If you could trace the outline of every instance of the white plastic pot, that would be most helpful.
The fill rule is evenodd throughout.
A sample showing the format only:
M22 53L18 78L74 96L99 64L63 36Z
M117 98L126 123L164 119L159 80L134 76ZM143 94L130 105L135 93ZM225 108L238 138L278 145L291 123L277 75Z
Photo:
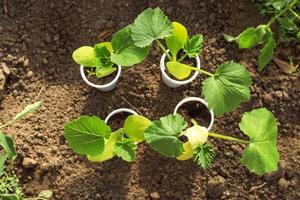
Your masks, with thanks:
M80 68L80 73L83 80L89 85L95 88L100 90L101 91L105 92L113 90L116 86L118 80L121 74L121 71L122 69L120 65L117 66L117 74L115 78L110 82L106 84L100 85L95 84L89 81L86 76L84 70L84 66L81 65Z
M197 97L188 97L186 98L185 98L179 102L176 106L174 110L174 113L173 114L175 115L180 107L185 103L189 102L196 101L201 103L207 107L207 109L209 109L208 104L204 99ZM214 122L214 114L212 109L210 109L209 112L210 112L211 120L209 126L208 125L207 129L209 132L212 127Z
M117 109L113 111L106 117L105 122L106 123L108 122L111 117L119 113L126 112L134 115L138 115L139 114L134 111L130 109L124 108L120 108L118 109Z
M162 76L162 79L164 83L168 86L172 88L176 88L182 85L183 85L187 84L191 82L196 78L199 73L198 71L194 71L193 73L194 73L189 79L181 81L173 79L166 73L166 69L167 71L165 64L166 54L164 53L161 58L160 63L160 68ZM200 59L198 55L195 59L196 59L196 68L200 69L201 65Z

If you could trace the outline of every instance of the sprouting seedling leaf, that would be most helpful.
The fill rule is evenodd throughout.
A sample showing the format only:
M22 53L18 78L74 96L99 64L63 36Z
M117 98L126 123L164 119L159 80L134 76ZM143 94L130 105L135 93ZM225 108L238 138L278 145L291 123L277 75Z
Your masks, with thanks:
M180 156L183 152L183 144L178 138L178 137L183 130L187 127L187 124L182 116L178 114L174 115L171 114L164 117L161 117L160 120L153 121L151 125L147 128L144 135L147 142L151 147L153 149L163 155L167 157L176 157Z
M66 124L65 125L64 130L65 134L64 135L68 142L70 146L76 153L81 154L93 156L97 156L103 152L105 143L104 138L109 138L111 131L110 126L106 125L104 121L95 116L80 116L80 117Z
M214 111L217 116L221 115L225 113L233 110L240 105L241 102L250 101L250 92L251 78L248 72L244 66L240 64L231 61L221 64L216 71L214 76L207 78L203 83L202 89L205 99L209 105Z
M180 80L182 80L189 77L192 71L192 67L188 65L180 63L176 61L168 61L166 65L169 72L171 74L175 77Z
M128 139L124 139L121 141L117 141L115 145L115 149L117 156L122 158L124 160L128 162L133 162L131 161L135 160L136 155L135 152L136 146L132 140Z
M96 70L96 76L97 78L101 78L109 75L116 71L118 69L115 67L97 67Z
M191 127L186 129L182 134L183 135L187 136L188 140L188 141L193 149L194 149L200 145L202 145L206 143L208 136L208 130L204 127L197 125L199 124L193 124L195 125ZM195 122L194 119L193 122Z
M273 54L273 50L276 46L276 43L273 37L271 30L268 27L267 30L266 28L267 32L265 35L265 38L266 42L264 46L260 51L260 53L258 59L258 64L259 70L263 70L268 63L272 60Z
M129 115L125 121L124 126L124 132L128 138L129 138L135 142L140 142L145 140L144 135L145 130L150 126L151 122L149 119L140 115Z
M109 138L107 139L105 139L105 143L103 152L101 154L94 156L87 155L88 160L92 161L93 162L102 162L108 160L112 158L116 155L115 149L115 145L117 141L121 140L121 134L123 134L123 130L117 130L119 131L112 132Z
M169 49L174 60L176 61L179 50L184 46L187 41L188 37L187 29L181 24L177 22L172 22L172 28L173 26L172 35L170 36L165 38L166 44L168 49Z
M187 54L189 58L193 58L197 56L201 51L203 46L204 40L204 39L203 35L199 34L198 35L194 35L192 38L188 39L186 44L184 45L183 49L186 54L187 52Z
M241 121L239 125L241 130L250 138L250 143L246 149L240 161L244 165L251 171L259 175L269 172L277 170L277 164L279 160L279 154L277 150L276 144L277 130L276 120L271 112L264 108L260 108L244 114Z
M214 149L213 151L212 145L206 143L201 145L200 145L196 148L194 152L195 152L193 156L194 158L194 162L198 164L197 165L201 166L203 169L207 169L212 162L215 156Z
M153 8L149 8L145 10L140 14L138 16L135 20L134 23L131 28L132 36L132 38L136 46L141 47L143 47L150 46L154 40L158 39L162 39L164 38L172 35L172 26L170 21L166 15L159 8L151 9Z
M131 66L135 64L139 63L144 60L148 53L150 48L149 46L141 48L142 47L135 46L131 36L131 25L129 25L124 28L120 30L116 33L113 35L112 42L113 51L114 51L111 56L111 61L117 64L125 67L127 66Z
M19 120L24 117L30 114L39 108L43 103L43 101L39 101L37 102L36 102L32 104L26 106L24 110L23 110L14 117L13 120L14 122Z
M9 159L15 159L17 156L15 146L12 138L8 136L4 135L0 130L0 147L1 145L3 149L4 149L6 157Z
M103 44L99 43L101 44L96 44L94 47L94 52L99 64L99 65L95 66L98 68L100 67L103 68L111 68L113 65L110 58L111 56L111 54L107 47Z
M99 64L94 52L94 48L89 46L82 46L74 51L72 55L73 59L77 64L89 67L95 67L99 65Z

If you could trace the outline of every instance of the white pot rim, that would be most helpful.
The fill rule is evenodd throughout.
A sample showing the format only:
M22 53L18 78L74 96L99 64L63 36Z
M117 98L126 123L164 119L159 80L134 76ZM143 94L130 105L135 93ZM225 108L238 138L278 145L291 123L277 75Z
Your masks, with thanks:
M117 109L113 111L110 113L109 114L106 118L105 121L105 123L107 123L111 117L119 113L126 112L134 115L138 115L138 113L131 109L125 108L120 108L118 109Z
M176 106L173 113L175 115L180 107L184 104L188 102L195 101L199 102L206 106L206 107L209 111L210 112L211 120L209 126L207 128L208 132L212 127L214 122L214 114L213 109L209 109L208 104L205 100L199 97L189 97L182 99Z
M86 83L91 86L101 90L102 89L106 89L114 86L118 80L121 74L122 67L119 65L117 65L117 74L115 78L110 82L106 84L101 85L95 84L89 81L86 76L84 71L84 67L82 64L80 67L80 72L81 76Z
M167 69L166 68L165 64L166 54L164 53L161 58L160 63L160 67L162 75L167 79L167 81L171 82L178 85L183 85L192 82L197 77L199 73L198 71L194 71L194 73L189 79L181 81L179 80L172 79L166 72ZM200 69L201 67L201 62L199 57L198 55L195 57L196 61L196 68ZM166 51L169 52L169 50Z

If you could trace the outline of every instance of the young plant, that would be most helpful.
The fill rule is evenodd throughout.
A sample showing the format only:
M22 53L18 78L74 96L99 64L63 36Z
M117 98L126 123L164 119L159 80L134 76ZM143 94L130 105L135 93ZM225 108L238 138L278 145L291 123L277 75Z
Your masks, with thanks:
M115 65L119 65L125 67L129 67L135 64L139 63L144 60L147 55L149 51L149 47L142 48L135 46L131 37L131 26L130 24L113 35L111 42L102 42L97 44L93 47L87 46L83 46L77 49L73 53L73 58L75 62L86 67L91 68L90 75L96 75L97 78L101 78L110 75L118 69Z
M246 29L241 33L235 37L225 34L223 34L225 39L230 42L234 41L237 43L240 49L246 49L254 47L261 44L264 45L259 54L258 61L258 69L263 70L272 59L273 55L273 52L276 47L276 42L273 36L271 29L271 25L276 21L279 25L279 42L288 42L293 40L300 41L300 16L296 11L298 6L298 11L300 5L299 0L271 0L273 1L260 0L256 4L259 8L263 14L270 14L273 16L267 24L263 24L256 27L250 27Z
M131 27L132 38L135 45L142 48L149 47L155 41L162 50L168 56L167 68L171 74L180 80L187 78L191 73L193 71L199 71L199 72L209 76L203 83L202 89L205 99L214 111L217 116L233 110L240 105L240 103L250 100L250 91L251 79L249 73L243 65L236 63L232 61L221 64L213 74L209 72L192 66L181 63L186 57L195 58L201 51L203 43L203 35L196 35L190 38L185 27L177 22L171 23L167 16L158 8L148 8L137 17ZM164 39L169 50L168 52L159 39ZM178 58L178 52L182 50L184 53L183 57Z
M178 114L165 116L153 122L145 131L144 135L151 148L164 156L176 158L180 160L185 160L193 158L196 163L203 168L206 169L214 159L215 154L213 150L212 145L207 143L208 137L213 137L218 139L227 140L240 143L246 145L246 148L240 160L241 164L245 165L250 171L259 175L276 170L279 159L279 154L277 150L276 143L277 129L276 120L271 112L264 108L260 108L244 114L239 125L241 131L250 138L248 140L244 140L233 137L210 132L208 132L206 128L200 126L192 119L193 126L187 129L187 124L183 117ZM184 144L179 138L183 136L186 136L188 140Z
M116 131L112 132L110 126L106 124L103 120L95 116L82 116L66 124L64 128L65 136L67 140L70 147L77 153L82 155L86 155L89 160L95 162L102 162L110 159L117 156L128 162L135 160L136 155L135 150L138 143L144 141L144 132L146 128L150 125L151 121L144 117L139 115L129 115L125 121L124 126Z
M21 187L19 185L19 179L14 175L8 175L5 171L6 163L9 159L12 162L16 159L17 155L15 146L12 138L8 136L3 134L2 129L16 122L30 114L36 110L44 103L40 101L33 104L27 105L24 110L17 114L13 119L2 125L0 125L0 147L2 147L2 151L0 150L0 199L7 200L44 200L52 198L52 192L48 190L42 191L37 197L33 198L24 198Z

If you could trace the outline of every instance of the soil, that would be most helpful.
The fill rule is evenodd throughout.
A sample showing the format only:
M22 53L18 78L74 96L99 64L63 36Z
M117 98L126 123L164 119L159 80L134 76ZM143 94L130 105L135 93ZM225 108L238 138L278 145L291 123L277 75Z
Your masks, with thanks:
M261 17L250 1L220 0L193 1L189 0L167 1L117 1L91 0L87 1L73 0L52 1L48 0L0 0L0 63L5 62L11 72L8 78L0 108L0 123L6 122L26 105L38 99L44 99L44 105L36 113L4 130L15 139L18 152L18 157L15 168L26 195L31 196L44 189L51 189L54 193L54 200L147 199L182 199L187 200L210 199L211 190L223 190L219 199L300 199L300 105L300 81L299 70L292 74L286 74L272 63L262 72L257 71L257 56L260 48L248 50L239 50L237 45L224 41L221 33L237 34L247 27L257 25L268 20ZM202 96L201 84L206 76L201 74L190 84L174 89L169 88L163 84L160 74L159 63L161 52L155 46L145 62L123 71L115 90L107 93L100 92L84 83L80 76L78 66L71 59L72 51L81 46L109 40L114 32L128 24L144 9L158 6L164 10L171 20L179 21L187 27L191 34L202 33L206 39L201 57L203 69L213 72L217 65L227 60L232 60L245 64L250 72L253 82L251 89L251 101L243 104L235 111L217 118L213 128L214 132L244 137L238 130L238 124L243 113L259 107L265 107L272 111L277 118L278 130L278 146L281 156L280 168L277 172L260 177L250 172L238 162L243 150L242 145L211 139L217 154L212 166L206 171L200 169L191 161L180 161L163 157L159 155L144 144L139 145L136 162L128 163L116 158L103 163L90 163L85 157L77 155L69 148L63 136L63 128L65 123L81 115L96 115L104 119L108 113L117 108L134 106L145 116L153 120L172 112L177 103L186 96ZM300 44L290 44L290 46L277 48L293 57L293 63L300 63ZM24 164L29 160L36 165L29 168Z
M110 118L108 122L107 122L110 127L112 127L113 130L111 131L115 131L120 128L124 127L124 125L126 118L130 115L132 114L125 112L127 113L124 112L116 114Z

